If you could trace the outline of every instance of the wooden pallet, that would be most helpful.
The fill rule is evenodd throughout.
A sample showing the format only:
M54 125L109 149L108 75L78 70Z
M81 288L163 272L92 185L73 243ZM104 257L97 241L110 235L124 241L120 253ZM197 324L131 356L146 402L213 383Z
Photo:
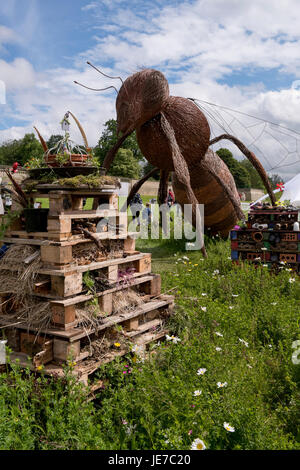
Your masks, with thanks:
M104 361L108 355L111 361L120 353L119 344L124 353L128 352L132 344L145 344L165 335L165 321L171 315L174 303L173 296L160 295L157 299L150 300L132 311L115 314L103 319L97 328L84 329L79 327L67 332L58 331L51 329L35 331L35 329L20 325L12 329L15 335L13 341L8 333L8 344L19 355L31 356L31 365L33 369L43 364L53 363L57 364L66 363L70 360L77 363L84 361L92 355L94 346L99 347L107 337L105 350L103 354ZM120 328L118 332L114 331L117 324Z
M98 379L92 384L91 383L94 375L102 365L106 364L113 361L117 358L130 353L130 347L125 347L106 353L104 357L99 360L95 358L91 358L87 357L80 362L74 364L71 370L72 375L76 377L78 381L89 387L89 391L93 392L103 387L103 381ZM42 373L48 376L53 376L57 378L63 378L65 375L65 370L64 366L56 363L38 364L38 362L34 362L28 355L18 352L13 352L10 356L11 362L15 363L17 362L21 367L29 369L36 372ZM149 345L164 339L169 332L168 328L165 328L157 332L144 334L142 338L141 337L135 338L135 344L144 349L145 354ZM41 370L36 368L42 366Z

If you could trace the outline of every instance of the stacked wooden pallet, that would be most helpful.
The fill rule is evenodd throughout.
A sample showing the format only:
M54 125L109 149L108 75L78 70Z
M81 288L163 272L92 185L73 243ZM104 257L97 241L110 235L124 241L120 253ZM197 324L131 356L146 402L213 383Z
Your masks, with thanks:
M72 364L73 372L86 384L90 375L102 364L130 351L136 345L141 354L151 342L164 337L167 332L165 324L173 308L174 300L172 296L161 295L161 277L151 273L151 254L136 252L134 233L127 233L126 219L118 210L116 187L105 186L94 191L87 188L74 189L40 185L37 192L28 194L33 201L44 196L49 199L49 211L47 215L47 231L27 232L21 218L7 231L3 241L8 246L35 246L40 258L33 287L33 297L49 305L49 323L45 327L23 322L13 326L9 316L15 307L14 296L8 293L2 294L0 320L13 353L11 358L34 369L42 369L45 373L62 375L66 363ZM0 269L9 272L19 271L19 264L6 266L4 257L0 264ZM93 199L92 210L84 210L84 202L88 197ZM126 304L133 297L135 302ZM123 301L120 308L118 299Z
M298 221L299 219L299 210L291 208L266 207L252 208L249 213L246 226L238 230L231 231L231 256L232 260L238 263L241 259L256 263L262 262L271 268L278 269L280 265L287 264L294 271L300 274L300 234Z

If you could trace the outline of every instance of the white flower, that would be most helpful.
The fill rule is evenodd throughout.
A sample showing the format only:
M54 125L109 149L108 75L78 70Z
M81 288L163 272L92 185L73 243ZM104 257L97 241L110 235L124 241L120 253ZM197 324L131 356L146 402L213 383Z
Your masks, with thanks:
M193 394L195 396L200 396L202 393L202 391L200 390L195 390Z
M173 343L176 344L182 340L178 337L172 337Z
M182 259L189 261L189 258L187 256L183 256Z
M220 337L224 337L222 336L224 335L219 332L215 332L216 335Z
M222 348L218 347L214 348L217 350L215 351L219 351L217 352L222 351Z
M229 309L233 309L234 307L233 306L229 306Z
M204 375L204 373L208 370L205 368L199 368L197 372L197 375Z
M226 386L228 385L227 382L221 383L223 382L218 382L217 385L218 388L228 387Z
M248 346L248 342L247 342L244 340L240 338L239 337L239 341L245 345L247 348Z
M203 296L207 296L207 294L205 293L200 294Z
M200 309L205 312L207 311L207 307L202 307L201 305Z
M206 447L204 443L201 439L198 438L194 440L191 446L191 450L205 450L206 448Z
M268 265L266 264L261 265L264 267L268 267Z
M240 295L238 294L232 294L232 297L238 297Z
M175 344L176 344L182 340L178 337L172 336L174 335L170 336L167 333L166 335L166 339L167 341L171 341Z
M223 425L225 429L229 432L235 432L235 428L229 425L229 423L225 422L224 421Z
M272 345L271 344L267 345L270 347L268 348L272 348Z
M254 368L249 364L247 364L247 367L251 369Z
M294 283L295 282L295 278L290 278L289 281L289 283Z
M277 304L277 302L272 302L271 305L276 306Z
M213 271L213 275L215 275L219 274L219 270L217 269Z

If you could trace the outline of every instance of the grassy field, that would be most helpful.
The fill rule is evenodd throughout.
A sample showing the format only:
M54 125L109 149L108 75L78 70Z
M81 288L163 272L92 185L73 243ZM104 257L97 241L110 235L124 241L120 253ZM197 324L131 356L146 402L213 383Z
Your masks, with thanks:
M163 292L174 293L176 300L176 311L169 325L174 338L164 342L154 349L150 359L144 362L137 356L128 356L104 367L98 373L99 377L107 379L106 388L97 395L96 401L87 403L84 389L74 383L68 369L65 381L57 383L49 378L22 373L15 365L10 372L0 375L0 449L190 449L195 438L202 439L207 449L300 449L300 423L299 402L300 366L292 363L292 343L300 338L299 330L300 312L300 287L298 278L294 283L291 273L284 266L279 276L271 276L265 266L257 269L249 265L243 268L231 265L229 241L211 240L208 244L208 259L203 260L200 252L184 251L184 241L164 240L141 240L137 242L138 249L153 254L153 271L162 274Z

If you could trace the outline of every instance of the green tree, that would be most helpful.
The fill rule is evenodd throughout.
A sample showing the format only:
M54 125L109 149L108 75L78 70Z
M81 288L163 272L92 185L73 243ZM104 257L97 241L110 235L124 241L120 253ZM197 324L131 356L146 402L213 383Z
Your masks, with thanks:
M5 142L0 146L0 163L3 165L10 165L17 162L23 165L26 162L31 158L41 156L43 155L43 149L39 141L35 137L34 133L28 133L21 139L16 139Z
M265 189L265 187L257 171L253 166L252 163L247 159L243 159L240 163L243 168L248 171L248 173L250 177L250 184L251 188L260 189Z
M57 143L63 139L63 136L61 135L51 135L48 141L47 140L47 145L49 150L56 146ZM53 153L55 153L55 151L50 152Z
M249 188L251 184L250 177L249 173L246 168L243 167L239 161L234 158L232 154L227 148L221 148L216 152L221 159L222 159L229 169L233 176L236 184L237 188Z
M141 173L141 167L139 163L133 155L133 152L129 149L120 148L118 152L108 173L110 175L129 178L138 179Z
M102 164L107 153L113 145L117 142L118 138L117 133L117 124L116 120L112 119L106 122L104 130L99 140L98 145L94 149L94 153L97 158L99 158L100 163ZM142 161L144 158L139 148L136 138L136 133L134 132L123 142L122 147L124 149L129 149L132 153L132 155L137 162Z

